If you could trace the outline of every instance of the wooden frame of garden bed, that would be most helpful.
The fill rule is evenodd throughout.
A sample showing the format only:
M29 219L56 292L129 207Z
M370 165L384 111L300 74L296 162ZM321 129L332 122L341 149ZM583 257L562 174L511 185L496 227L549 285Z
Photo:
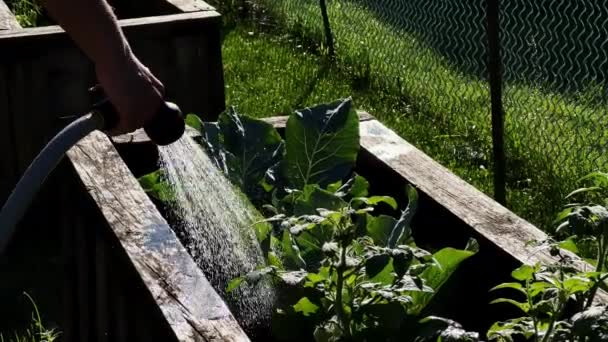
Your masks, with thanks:
M213 293L199 300L216 306L215 310L206 312L207 307L193 305L197 301L189 298L187 306L148 306L153 299L142 289L153 289L155 297L163 294L162 289L146 286L112 231L107 226L97 208L76 180L75 172L65 160L51 175L32 204L9 247L9 252L0 265L6 276L11 277L19 272L50 279L51 286L34 287L39 303L44 307L46 319L57 326L64 341L124 342L129 341L172 340L190 341L243 340L238 326L233 325L221 303L213 301ZM0 133L0 205L4 202L20 176L51 137L73 120L73 116L88 112L93 102L88 89L96 83L93 65L59 26L22 28L4 2L0 1ZM223 72L221 53L221 15L202 0L109 0L128 7L130 13L142 9L129 19L120 19L119 23L138 58L152 70L166 86L167 99L178 104L185 113L196 113L211 121L225 108ZM182 274L192 276L181 284L202 293L206 283L197 273L189 273L186 264ZM4 314L9 314L16 309L5 306ZM16 286L30 287L30 283L20 283ZM163 295L172 296L167 289ZM42 297L58 298L49 300Z
M88 89L96 83L94 67L61 27L53 26L30 28L21 28L15 17L4 2L0 0L0 85L0 153L3 157L0 161L0 203L4 201L13 185L47 141L70 121L69 117L87 112L93 103ZM115 0L133 9L141 6L143 15L147 16L118 20L139 59L151 69L165 85L168 99L178 104L185 113L197 113L206 119L213 120L225 107L222 58L221 60L221 15L202 0L151 0L143 2L132 0Z
M117 238L132 264L167 321L178 341L247 341L248 337L243 332L224 302L210 284L170 227L143 190L106 135L99 132L94 132L70 150L68 156L83 185L103 215L103 217Z
M125 250L168 320L177 332L184 327L191 332L197 328L190 321L203 322L202 326L213 327L219 323L219 330L229 327L229 333L245 339L235 327L233 319L222 304L222 324L210 319L201 308L210 297L215 304L220 302L186 251L176 239L170 228L141 188L114 146L150 144L142 130L135 133L111 139L100 133L95 133L83 140L69 152L68 156L88 193L92 197ZM388 188L400 188L404 184L412 184L418 189L420 196L418 223L434 225L431 235L441 235L451 241L459 241L469 237L478 239L482 253L470 268L475 272L480 263L492 262L505 267L515 267L523 263L531 265L537 262L556 262L547 250L537 250L526 245L529 240L545 240L546 234L508 210L455 175L366 113L360 113L361 155L359 163L374 165L372 172L377 172L377 179L372 175L365 175L372 185L382 183ZM459 286L457 277L455 290L459 295L444 298L452 305L460 305L461 297L465 297L470 309L487 300L479 293L466 293L467 289ZM205 286L193 287L182 276L172 280L170 275L182 273L193 275ZM145 242L155 235L170 237L163 247ZM265 119L280 129L285 127L286 117L275 117ZM480 279L489 288L505 277L492 278L490 271L490 277ZM581 270L591 270L591 266L570 253ZM448 229L456 231L449 234L439 234L442 222L450 222ZM608 303L607 293L599 292L597 302ZM188 128L187 135L196 136L196 132ZM469 296L482 297L477 304ZM464 316L460 319L465 322L468 317Z

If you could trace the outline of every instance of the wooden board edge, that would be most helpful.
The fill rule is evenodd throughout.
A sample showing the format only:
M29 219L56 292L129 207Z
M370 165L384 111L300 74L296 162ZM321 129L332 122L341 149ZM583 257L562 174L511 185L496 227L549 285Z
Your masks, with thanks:
M127 35L132 31L136 31L142 27L149 29L155 26L159 26L164 27L168 25L175 26L183 25L193 21L218 18L222 17L217 11L198 11L196 12L190 12L138 18L122 19L117 22ZM26 28L14 31L0 31L0 45L5 41L17 40L38 39L48 37L52 37L60 35L65 35L65 31L58 24L49 26Z
M93 132L69 150L67 156L88 193L95 202L112 229L150 293L163 313L179 341L250 341L223 300L211 285L149 198L143 191L106 135L100 132Z
M144 144L152 142L146 134L143 129L139 129L131 133L117 136L111 138L112 142L116 144ZM264 121L271 124L278 129L285 128L289 116L275 116L273 117L260 118ZM376 119L370 114L363 111L358 111L360 123ZM187 125L185 133L188 136L192 138L200 137L200 133Z
M521 263L531 265L538 262L546 264L558 262L558 257L553 257L548 249L539 249L525 244L531 241L545 241L548 237L546 233L517 215L453 173L378 121L370 120L361 123L361 147L391 169L395 171L419 191L425 194L464 222L477 233ZM582 271L593 271L594 267L573 253L564 250L563 254L569 255L578 269ZM608 303L608 293L600 291L596 297L598 302Z
M6 3L2 0L0 0L0 32L7 30L16 30L21 29L21 26L12 12Z
M164 0L169 4L173 6L177 9L182 12L187 12L208 11L215 11L216 9L212 6L205 2L201 0Z

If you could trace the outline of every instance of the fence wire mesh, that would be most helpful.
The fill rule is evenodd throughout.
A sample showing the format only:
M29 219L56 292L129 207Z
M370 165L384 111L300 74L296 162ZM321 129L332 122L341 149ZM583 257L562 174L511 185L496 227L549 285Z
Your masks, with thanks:
M317 87L338 87L345 95L352 95L356 106L369 111L398 133L478 188L492 196L492 147L490 95L487 66L486 0L213 0L212 4L238 25L245 23L255 31L261 31L282 45L253 61L273 74L285 95L272 99L275 111L266 114L273 115L300 105L329 100ZM540 225L550 222L567 192L573 189L575 180L590 171L608 166L605 151L608 133L603 129L607 106L605 83L607 77L608 9L600 0L552 1L501 0L501 51L503 56L508 198L509 207L525 218ZM331 82L324 76L328 47L321 6L326 5L335 51L331 69ZM233 65L227 65L229 87L242 80L248 72ZM228 90L230 104L265 101L262 97L235 96ZM242 56L242 63L248 63L248 56ZM224 53L238 53L227 48Z
M554 212L566 194L581 185L575 180L595 170L606 168L608 160L605 154L608 141L605 129L607 108L605 83L608 75L607 32L608 9L602 1L590 0L568 1L539 1L510 0L502 2L501 14L502 22L501 26L505 89L503 94L506 114L506 132L508 159L512 187L530 187L530 182L537 182L545 196L557 201L544 207L547 216Z

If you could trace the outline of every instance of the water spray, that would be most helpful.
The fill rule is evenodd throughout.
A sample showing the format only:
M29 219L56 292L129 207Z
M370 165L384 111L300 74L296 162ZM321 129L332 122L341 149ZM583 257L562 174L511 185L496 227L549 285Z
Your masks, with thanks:
M107 99L103 99L92 107L91 111L75 120L54 136L33 161L25 172L0 212L0 256L1 256L15 231L17 225L48 176L59 163L67 151L82 139L95 130L106 132L111 130L118 124L119 118L117 111ZM178 106L170 102L163 102L151 121L144 126L144 130L150 139L158 145L163 146L168 145L176 141L183 135L185 128L185 122L181 111Z

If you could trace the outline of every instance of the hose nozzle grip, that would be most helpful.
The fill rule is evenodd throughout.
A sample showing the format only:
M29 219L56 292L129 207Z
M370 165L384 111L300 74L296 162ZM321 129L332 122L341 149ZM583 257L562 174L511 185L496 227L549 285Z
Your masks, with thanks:
M162 146L169 145L181 138L185 130L185 121L182 112L178 106L171 102L163 101L157 111L153 116L151 120L144 125L144 130L150 139L156 144ZM108 131L117 126L120 119L117 111L108 99L105 98L93 105L93 109L101 113L104 118L104 124L103 131Z

